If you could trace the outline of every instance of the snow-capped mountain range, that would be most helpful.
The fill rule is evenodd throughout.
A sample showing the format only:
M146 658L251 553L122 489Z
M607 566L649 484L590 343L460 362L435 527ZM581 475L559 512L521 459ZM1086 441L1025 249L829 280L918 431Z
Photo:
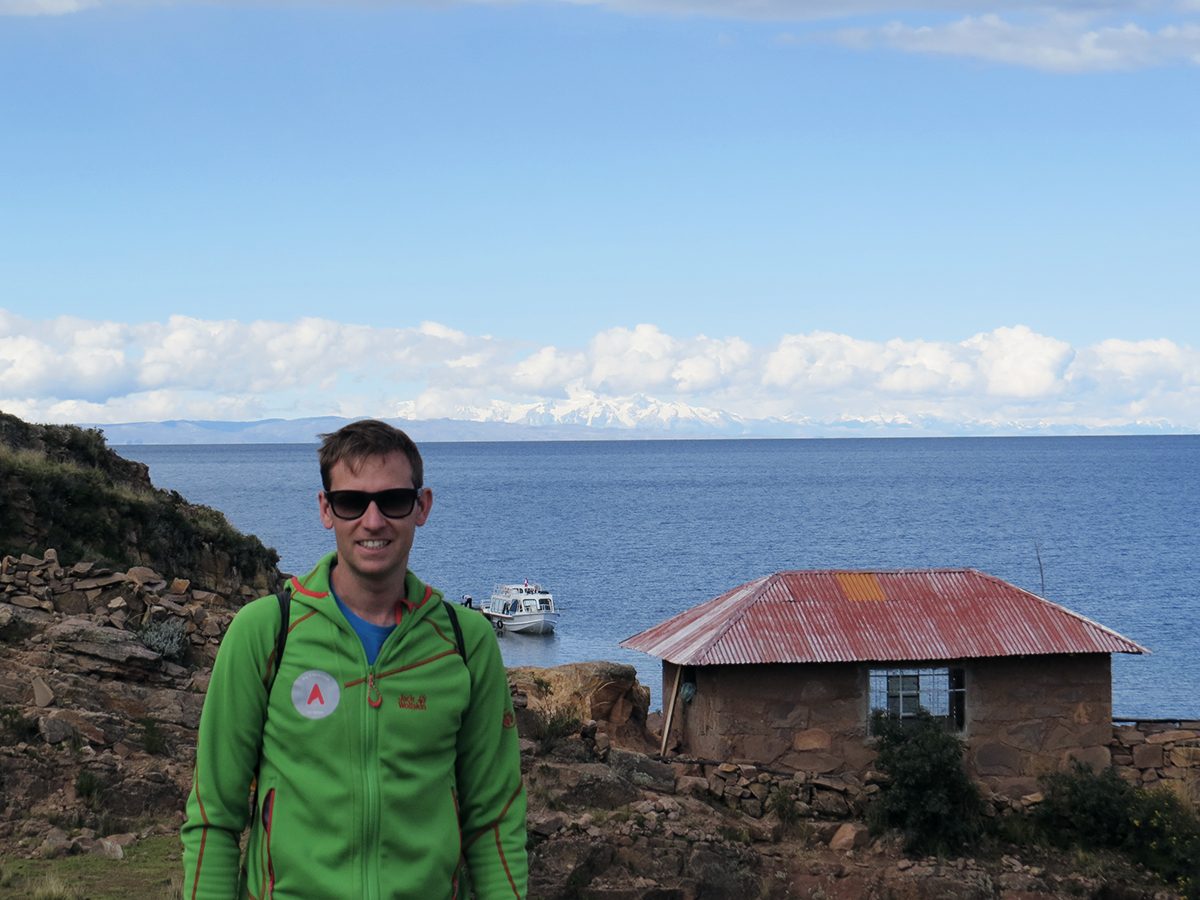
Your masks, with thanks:
M481 441L707 438L908 437L1109 433L1165 433L1178 430L1154 421L1110 429L994 421L951 421L931 417L885 416L853 417L820 420L802 416L750 419L728 412L643 396L605 398L589 394L531 403L512 403L496 400L485 406L465 406L450 410L448 415L431 416L413 403L403 403L383 418L408 431L418 441ZM103 430L110 444L308 443L352 420L346 417L327 416L292 419L269 419L245 422L188 420L89 425Z
M509 403L497 400L485 407L458 407L446 418L467 422L488 422L539 427L573 425L596 429L653 430L674 433L686 432L693 433L719 432L725 435L743 435L753 431L744 418L727 412L691 406L678 401L661 401L641 395L620 399L609 399L590 394L583 394L560 400L548 400L530 403ZM422 419L415 402L400 404L395 416L411 421Z

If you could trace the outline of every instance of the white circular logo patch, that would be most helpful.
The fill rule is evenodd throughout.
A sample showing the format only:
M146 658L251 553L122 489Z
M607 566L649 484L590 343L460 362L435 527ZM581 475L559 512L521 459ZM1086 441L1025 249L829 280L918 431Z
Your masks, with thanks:
M337 681L329 674L320 670L309 670L300 675L293 684L291 695L294 706L301 715L310 719L321 719L331 714L337 707L340 697L340 690Z

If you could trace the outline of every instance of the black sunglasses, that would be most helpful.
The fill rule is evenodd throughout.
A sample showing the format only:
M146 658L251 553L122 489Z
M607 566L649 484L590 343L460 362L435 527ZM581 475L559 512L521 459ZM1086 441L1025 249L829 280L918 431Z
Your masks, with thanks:
M354 490L345 490L325 491L324 495L334 516L343 519L355 519L364 515L373 500L383 517L391 519L399 519L407 517L412 511L421 491L417 488L394 488L376 492L369 492Z

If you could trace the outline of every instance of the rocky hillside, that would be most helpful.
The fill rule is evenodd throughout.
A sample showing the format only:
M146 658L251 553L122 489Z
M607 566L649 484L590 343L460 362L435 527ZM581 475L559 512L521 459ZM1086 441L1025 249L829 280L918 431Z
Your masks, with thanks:
M522 742L522 765L530 801L531 897L546 900L690 900L751 897L908 898L1172 897L1148 875L1116 859L1089 857L1081 873L1078 860L993 853L988 859L906 859L889 838L872 838L858 817L877 786L868 783L855 790L831 781L763 770L749 763L655 759L646 692L631 667L598 661L548 669L518 668L509 672ZM120 859L124 847L151 831L177 831L191 775L196 728L217 644L241 599L216 594L145 567L117 570L87 562L64 566L55 552L0 559L0 856L94 853Z
M64 425L34 425L0 411L0 555L41 554L43 548L54 547L65 565L86 560L113 567L146 566L187 579L209 590L233 595L245 587L245 597L269 592L278 581L278 555L255 537L238 533L219 511L186 502L178 493L153 488L145 465L124 459L108 447L101 432Z

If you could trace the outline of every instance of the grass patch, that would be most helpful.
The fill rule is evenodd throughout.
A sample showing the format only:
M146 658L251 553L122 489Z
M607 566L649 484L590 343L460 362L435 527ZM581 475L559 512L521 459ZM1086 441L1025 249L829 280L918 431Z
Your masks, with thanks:
M129 900L133 898L160 898L164 900L179 900L182 885L181 849L177 835L153 836L127 849L123 860L109 860L94 856L77 856L48 860L7 860L0 871L0 900L110 900ZM49 893L50 889L57 886L60 893Z
M30 885L30 900L81 900L82 896L76 887L69 885L58 873L48 873Z
M543 752L549 751L563 738L578 732L581 725L580 717L575 710L565 706L556 706L532 711L528 737L539 742Z
M782 785L772 788L767 800L767 808L775 813L785 833L791 833L797 830L802 820L799 809L790 789Z

